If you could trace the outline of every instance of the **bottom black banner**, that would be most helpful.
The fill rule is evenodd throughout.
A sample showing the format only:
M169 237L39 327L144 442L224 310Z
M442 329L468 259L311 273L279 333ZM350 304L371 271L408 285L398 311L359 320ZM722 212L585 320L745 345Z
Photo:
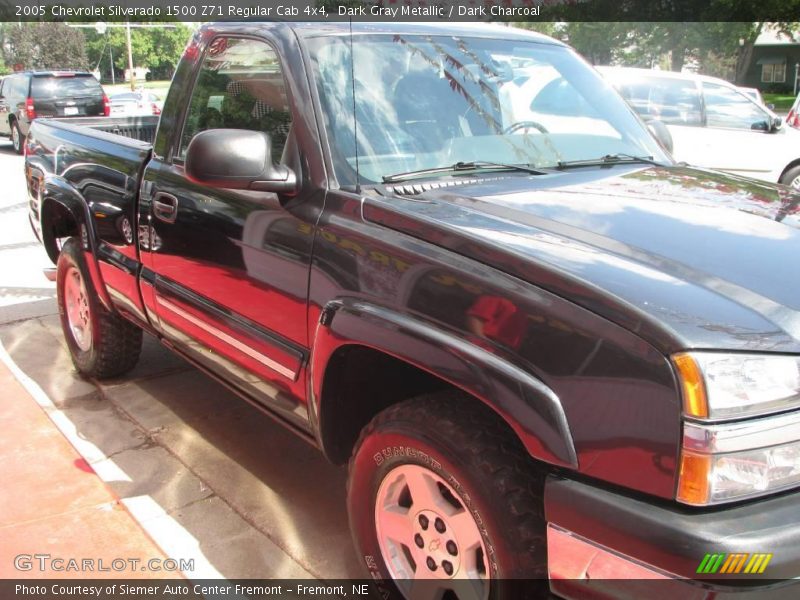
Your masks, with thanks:
M438 579L393 582L368 580L259 580L115 579L11 580L0 580L0 598L56 600L116 599L135 600L177 600L181 599L250 600L282 598L304 600L351 598L378 599L410 598L414 600L478 600L489 597L503 599L572 598L651 600L679 598L683 600L730 598L741 600L752 598L777 598L799 597L800 580L735 580L736 587L705 584L694 580L661 579L653 580L511 580L481 581Z

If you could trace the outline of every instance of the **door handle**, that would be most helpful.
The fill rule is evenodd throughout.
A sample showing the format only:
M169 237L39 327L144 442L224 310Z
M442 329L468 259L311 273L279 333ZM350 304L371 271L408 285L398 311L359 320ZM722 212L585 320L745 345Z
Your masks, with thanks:
M178 203L178 199L174 196L170 194L160 192L155 195L153 202L153 213L156 218L168 223L174 223L177 217Z

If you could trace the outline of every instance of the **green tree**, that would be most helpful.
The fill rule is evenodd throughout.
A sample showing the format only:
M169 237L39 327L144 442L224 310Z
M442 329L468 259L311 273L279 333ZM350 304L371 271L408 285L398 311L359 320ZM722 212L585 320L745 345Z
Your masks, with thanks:
M570 45L590 62L597 65L617 63L632 65L649 66L650 54L649 49L644 53L638 44L639 30L639 23L619 22L592 22L576 21L574 22L514 22L514 26L536 31L556 38Z
M167 79L171 77L184 48L193 32L192 28L183 23L175 23L173 28L149 27L131 28L131 43L134 66L149 67L151 79ZM125 27L108 27L104 34L100 34L93 30L87 28L87 52L92 66L97 65L103 74L110 74L110 56L113 55L115 71L121 73L128 68L128 59Z
M679 71L690 61L699 65L701 72L737 81L742 80L751 63L754 44L767 24L763 22L681 22L669 21L647 22L590 22L577 21L556 23L541 22L513 24L516 26L539 31L555 37L570 44L593 64L616 64L649 68L657 64L663 68ZM788 35L800 29L800 22L778 22L769 25Z
M510 21L509 25L519 28L533 31L544 34L549 36L558 38L560 31L559 32L560 25L559 23L544 21Z
M21 65L26 69L85 69L88 65L84 36L82 31L57 22L42 22L38 23L8 23L3 29L3 61L9 65Z

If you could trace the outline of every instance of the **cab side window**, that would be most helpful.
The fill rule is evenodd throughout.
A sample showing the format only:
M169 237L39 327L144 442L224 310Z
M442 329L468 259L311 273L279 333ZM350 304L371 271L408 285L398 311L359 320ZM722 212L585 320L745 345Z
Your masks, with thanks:
M256 40L225 37L218 37L211 42L197 78L185 121L177 158L184 159L189 142L197 133L210 129L244 129L264 132L270 135L272 143L272 156L276 162L281 158L291 124L291 118L283 75L277 55L267 43Z
M744 96L736 91L724 86L704 82L703 88L706 109L707 127L742 129L764 131L769 131L769 119L767 114L754 103Z

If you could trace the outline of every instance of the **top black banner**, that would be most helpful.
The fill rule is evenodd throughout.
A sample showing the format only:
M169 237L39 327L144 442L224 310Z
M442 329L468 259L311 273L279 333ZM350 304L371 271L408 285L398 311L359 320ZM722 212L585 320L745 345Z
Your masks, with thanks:
M28 0L0 0L0 21L60 21L90 23L108 22L241 21L287 20L294 21L480 21L622 21L717 22L722 21L753 22L760 21L791 22L800 20L800 0L473 0L116 0L93 2L82 0L66 0L37 2Z

